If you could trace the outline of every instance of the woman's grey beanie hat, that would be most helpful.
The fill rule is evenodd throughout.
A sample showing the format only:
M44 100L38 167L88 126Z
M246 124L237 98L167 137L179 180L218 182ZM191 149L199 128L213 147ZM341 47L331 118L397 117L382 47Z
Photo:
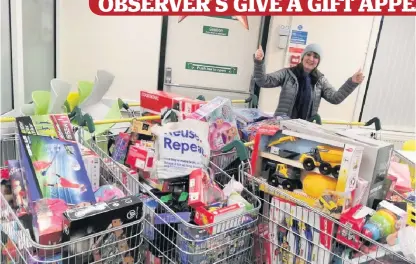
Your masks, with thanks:
M323 56L322 48L317 44L310 44L306 46L301 55L301 56L303 60L304 55L309 52L313 52L319 55L319 61L321 61Z

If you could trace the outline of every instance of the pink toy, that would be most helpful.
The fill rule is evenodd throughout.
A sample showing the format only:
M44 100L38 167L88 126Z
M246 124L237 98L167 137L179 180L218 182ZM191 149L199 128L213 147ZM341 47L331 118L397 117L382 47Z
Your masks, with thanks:
M227 122L225 122L221 119L217 119L215 123L210 124L209 137L209 142L211 149L216 150L218 150L234 140L238 134L238 131L236 127Z
M32 204L34 232L38 243L42 245L52 245L60 243L66 240L63 236L65 234L64 230L68 225L68 221L64 214L68 207L64 200L60 199L45 198L37 201ZM41 249L39 252L40 255L48 255L52 253L52 250Z
M112 185L103 185L105 186L101 186L95 193L96 201L99 202L109 201L111 200L125 197L125 194L118 188Z

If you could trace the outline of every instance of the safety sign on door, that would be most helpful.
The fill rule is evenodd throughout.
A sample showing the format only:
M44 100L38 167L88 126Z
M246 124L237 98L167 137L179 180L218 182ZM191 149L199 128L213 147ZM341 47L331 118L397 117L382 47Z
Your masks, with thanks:
M193 62L186 62L186 64L185 68L189 70L204 71L219 73L228 74L237 74L237 67L229 66L224 66L218 65L208 64Z

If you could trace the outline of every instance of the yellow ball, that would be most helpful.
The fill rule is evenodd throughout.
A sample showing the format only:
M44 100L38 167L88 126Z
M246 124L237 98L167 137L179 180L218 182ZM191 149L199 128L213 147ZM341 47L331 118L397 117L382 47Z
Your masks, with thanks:
M305 177L302 182L303 186L303 191L309 196L315 198L319 198L324 192L325 191L335 191L337 180L331 177L315 173L308 173Z

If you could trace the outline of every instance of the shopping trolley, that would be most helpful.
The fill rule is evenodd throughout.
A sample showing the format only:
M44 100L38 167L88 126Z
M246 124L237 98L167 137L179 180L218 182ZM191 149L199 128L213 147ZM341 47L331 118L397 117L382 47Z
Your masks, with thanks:
M393 246L385 245L373 240L354 230L348 225L343 224L331 217L315 209L313 205L317 201L311 202L312 199L296 199L296 193L289 194L286 190L272 186L264 179L253 175L250 167L239 167L245 171L240 172L242 182L246 188L257 196L261 202L258 225L255 235L254 263L310 263L314 264L345 263L416 263L411 257L400 254L398 245ZM415 209L411 208L410 213L414 213ZM342 238L347 238L347 243Z
M143 223L144 215L139 219L131 223L119 225L113 225L113 227L101 232L78 238L74 240L53 245L43 245L36 242L31 235L29 230L23 223L9 203L11 195L6 193L0 195L1 207L0 217L1 245L0 259L2 263L103 263L131 263L134 261L141 261L144 259L140 251L143 240L142 236L144 228ZM100 185L110 184L115 185L126 195L131 195L133 194L121 180L126 172L122 167L110 159L100 158ZM2 122L0 145L1 143L0 158L2 173L6 169L5 165L8 160L19 159L19 138L16 131L12 133L3 133L5 128L9 132L14 125L13 123L6 124ZM92 149L81 137L80 143L86 147ZM2 121L13 121L10 118ZM102 243L97 243L103 239L106 240ZM98 255L100 260L96 261ZM92 242L96 242L90 247Z
M127 179L124 183L132 193L141 193L146 196L144 207L145 214L143 238L144 242L142 247L147 263L193 263L238 263L243 262L252 264L253 234L255 230L257 221L257 214L260 207L260 200L244 188L241 194L252 206L248 209L211 224L197 225L192 221L193 216L198 213L194 210L189 208L184 212L174 204L170 204L160 196L161 192L143 181L143 175L129 172ZM213 172L213 177L218 185L222 188L231 181L233 181L233 177L228 174L217 165L220 159L213 155L208 169ZM108 142L108 133L93 137L89 141L89 146L105 160L112 159L106 149L99 146L99 142ZM149 115L121 120L111 120L120 123L126 122L125 130L129 128L132 120L148 121ZM150 119L157 120L158 116L154 116ZM99 124L107 121L94 121ZM228 150L235 149L229 145Z

